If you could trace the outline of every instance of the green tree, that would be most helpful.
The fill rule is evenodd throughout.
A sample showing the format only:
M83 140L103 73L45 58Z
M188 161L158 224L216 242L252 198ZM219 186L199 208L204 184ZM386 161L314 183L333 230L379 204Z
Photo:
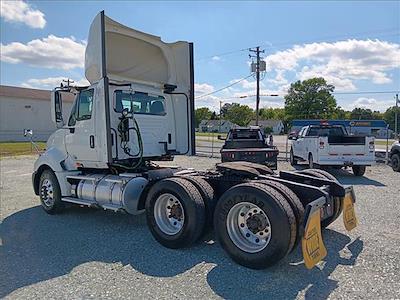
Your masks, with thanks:
M333 119L339 119L344 120L348 119L347 120L351 118L351 112L344 110L342 107L338 106L335 110L332 116Z
M325 119L332 118L333 115L337 106L336 100L332 94L334 90L334 86L328 84L324 78L313 78L306 80L292 83L285 98L285 111L289 121L295 119Z
M389 126L390 129L394 130L395 128L395 113L397 108L398 120L398 130L399 132L400 124L400 107L392 106L387 109L383 115L384 120L386 121Z
M351 112L351 119L364 120L372 120L373 118L373 111L372 113L371 109L359 108L354 108Z
M195 124L196 128L197 128L202 120L210 120L212 113L209 108L205 107L200 107L202 108L197 108L195 111Z
M254 117L254 112L250 107L246 105L242 105L235 103L229 107L225 114L225 119L226 119L240 126L247 126Z

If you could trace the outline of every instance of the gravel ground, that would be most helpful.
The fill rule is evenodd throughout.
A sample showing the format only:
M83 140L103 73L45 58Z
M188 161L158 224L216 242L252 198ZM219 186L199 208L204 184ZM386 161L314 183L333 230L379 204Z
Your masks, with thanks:
M228 258L218 244L212 241L212 236L191 249L173 250L163 248L150 235L144 216L137 217L84 208L71 208L61 215L51 216L42 211L31 187L31 172L34 158L30 157L0 160L1 168L0 296L12 299L31 298L71 298L215 298L302 299L346 298L391 299L400 298L400 237L399 228L400 212L398 205L400 198L400 174L383 165L368 168L365 178L356 178L343 170L333 173L345 184L353 184L356 190L359 227L347 235L340 218L324 232L324 239L329 255L320 266L308 271L302 263L300 248L273 267L260 271L250 270L237 265ZM213 166L217 160L197 157L193 158L177 158L175 164L204 170ZM287 163L279 162L280 169L291 169Z

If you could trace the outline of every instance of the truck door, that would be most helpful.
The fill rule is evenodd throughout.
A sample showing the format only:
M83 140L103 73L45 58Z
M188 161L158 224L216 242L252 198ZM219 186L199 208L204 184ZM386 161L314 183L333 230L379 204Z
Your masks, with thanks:
M76 99L67 124L68 130L65 136L65 143L68 154L71 155L73 159L84 164L85 161L97 161L97 156L95 140L95 132L94 113L93 109L94 105L94 89L91 88L80 92Z
M307 128L302 128L299 133L297 139L293 141L293 147L294 155L299 157L304 158L304 133L306 129Z

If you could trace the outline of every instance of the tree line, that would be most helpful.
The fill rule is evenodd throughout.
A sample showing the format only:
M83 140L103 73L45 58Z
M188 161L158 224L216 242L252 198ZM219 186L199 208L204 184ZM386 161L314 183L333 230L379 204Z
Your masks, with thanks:
M374 111L364 108L355 108L350 112L337 105L337 102L333 94L335 87L327 83L324 78L318 77L292 83L285 98L285 104L284 108L261 108L259 111L259 120L275 119L283 121L286 130L291 121L297 119L335 119L384 120L389 124L389 128L394 129L396 106L389 107L385 112ZM196 126L197 128L202 120L224 119L241 126L247 126L251 120L255 119L255 111L247 105L242 105L238 103L225 103L218 114L205 107L198 108L195 112ZM400 115L400 108L397 108L399 117Z

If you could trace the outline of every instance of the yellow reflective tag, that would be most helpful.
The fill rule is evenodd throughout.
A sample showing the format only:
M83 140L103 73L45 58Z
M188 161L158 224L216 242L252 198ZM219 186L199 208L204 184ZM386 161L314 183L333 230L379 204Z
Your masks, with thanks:
M352 198L352 193L348 193L345 197L343 203L343 220L346 230L350 231L356 227L357 225L357 220L355 212L354 205Z
M321 210L317 209L309 216L302 240L302 251L305 264L308 269L311 269L327 255L327 252L323 242L321 231L320 218L320 211Z

